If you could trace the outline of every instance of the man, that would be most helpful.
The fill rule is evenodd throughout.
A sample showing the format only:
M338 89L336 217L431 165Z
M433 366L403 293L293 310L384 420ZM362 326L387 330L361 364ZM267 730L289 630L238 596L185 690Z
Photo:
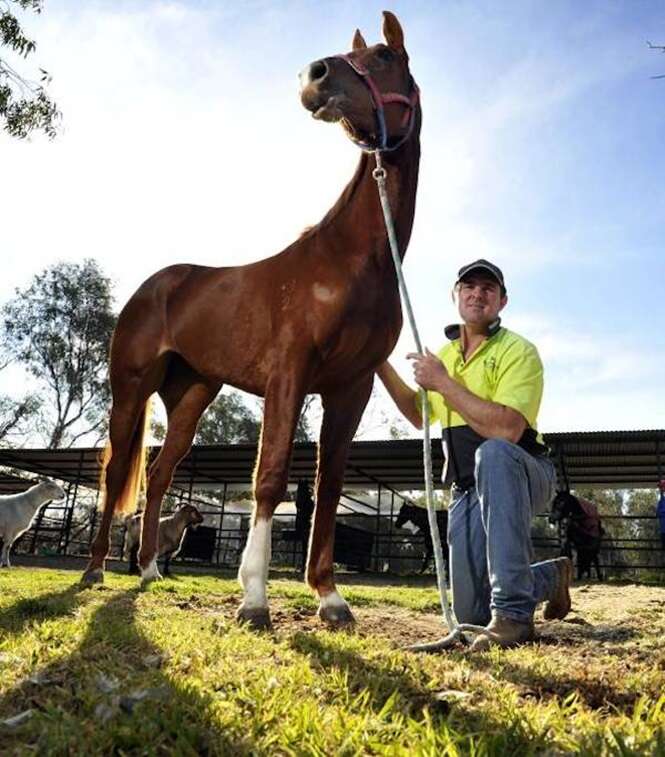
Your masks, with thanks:
M572 576L572 564L567 557L531 565L531 523L534 513L545 509L554 495L556 474L535 424L543 391L543 368L536 348L523 338L501 326L499 314L508 302L504 278L500 268L482 258L461 268L453 292L462 322L444 330L450 342L437 354L410 354L417 384L428 391L430 422L440 421L445 458L444 485L453 487L448 530L454 612L459 622L486 625L489 634L474 641L474 649L484 649L491 643L510 646L534 639L533 615L537 604L546 600L545 619L563 618L570 610L569 586ZM377 372L401 412L419 429L422 425L419 396L386 361Z
M659 523L659 527L662 549L665 550L665 479L660 479L659 484L660 496L657 504L656 513Z

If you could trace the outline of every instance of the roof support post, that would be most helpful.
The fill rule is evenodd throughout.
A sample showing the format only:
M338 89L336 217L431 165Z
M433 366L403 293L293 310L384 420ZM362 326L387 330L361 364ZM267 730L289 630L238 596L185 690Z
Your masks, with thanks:
M216 551L216 564L219 566L222 547L223 533L223 525L225 510L225 506L227 490L227 483L225 482L223 486L222 500L219 517L219 526L217 534L215 547Z
M74 508L78 494L78 489L81 478L84 459L84 453L82 450L79 455L79 460L76 478L74 482L74 489L72 494L71 488L72 488L71 482L68 486L66 504L67 504L64 537L64 542L62 550L63 555L67 554L71 536L71 532Z

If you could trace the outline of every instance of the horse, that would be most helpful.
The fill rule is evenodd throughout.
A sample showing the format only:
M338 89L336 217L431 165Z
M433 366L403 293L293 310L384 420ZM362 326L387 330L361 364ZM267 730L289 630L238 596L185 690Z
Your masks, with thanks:
M0 562L0 567L10 567L9 554L13 544L32 524L39 509L45 504L54 500L61 500L65 498L65 492L58 484L47 479L32 486L23 493L0 496L0 540L3 544Z
M349 447L371 392L376 368L391 354L401 330L402 316L398 286L375 180L373 151L380 149L400 253L403 257L411 235L419 170L421 111L417 87L411 75L401 24L391 12L383 12L383 43L368 46L359 30L355 32L350 53L322 58L306 66L300 74L300 103L318 121L340 123L347 136L363 149L354 176L325 217L277 255L249 265L219 268L180 263L159 271L144 282L121 310L111 344L109 365L112 403L101 485L103 514L81 582L86 586L102 581L113 514L133 508L145 474L144 434L149 418L148 401L155 392L165 405L168 427L162 448L149 468L139 563L143 582L157 579L157 533L161 503L177 464L189 451L200 416L225 383L264 398L264 414L254 479L255 509L238 576L244 594L236 617L256 629L271 627L266 591L273 513L286 491L294 430L306 394L320 394L323 410L315 488L316 501L305 580L319 598L319 617L334 628L355 622L352 612L336 588L333 570L334 525Z
M422 534L424 541L424 556L422 565L419 572L424 573L433 557L434 551L427 510L423 508L404 502L400 508L394 523L395 527L402 528L408 521L418 528L418 533ZM436 515L438 528L442 543L442 551L446 566L446 572L449 573L449 557L446 538L448 525L448 510L437 510Z
M591 580L591 568L595 567L598 580L602 580L602 576L599 563L599 554L604 531L597 507L593 502L573 495L568 491L558 491L552 503L548 522L559 524L560 533L563 537L561 555L573 558L573 549L577 554L578 580L586 576Z

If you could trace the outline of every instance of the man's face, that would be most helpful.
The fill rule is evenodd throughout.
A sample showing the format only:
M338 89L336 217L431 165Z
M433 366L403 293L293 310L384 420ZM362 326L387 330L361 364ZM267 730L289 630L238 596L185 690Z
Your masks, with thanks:
M476 325L489 325L494 321L507 302L507 296L501 294L501 288L498 282L492 277L481 272L472 272L461 281L457 288L458 298L458 310L464 323Z

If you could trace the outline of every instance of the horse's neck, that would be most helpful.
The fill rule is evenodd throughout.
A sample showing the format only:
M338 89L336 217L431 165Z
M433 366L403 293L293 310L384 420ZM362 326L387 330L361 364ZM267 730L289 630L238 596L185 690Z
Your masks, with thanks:
M342 242L336 246L349 255L366 256L375 253L378 247L387 262L390 258L386 229L378 193L377 183L372 174L377 165L374 155L363 152L354 176L335 205L319 225L320 233ZM405 254L413 225L420 156L419 129L416 129L408 141L393 153L384 153L382 159L386 174L386 185L401 257Z

